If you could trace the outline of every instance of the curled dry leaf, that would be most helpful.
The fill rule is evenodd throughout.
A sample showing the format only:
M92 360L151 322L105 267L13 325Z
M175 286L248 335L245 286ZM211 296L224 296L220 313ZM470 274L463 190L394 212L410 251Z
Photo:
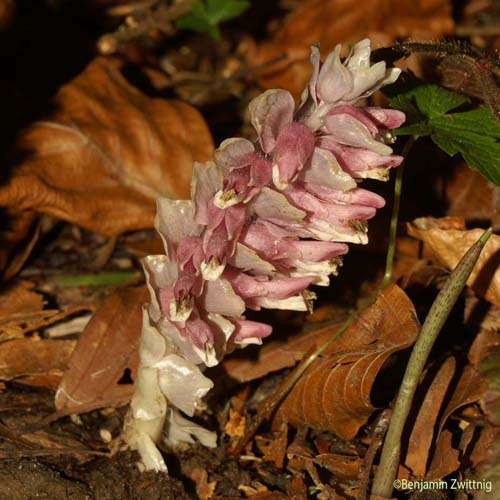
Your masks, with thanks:
M55 404L58 411L63 414L85 412L98 408L124 405L129 401L133 391L132 384L121 379L129 372L133 379L138 363L138 345L141 328L141 305L148 300L148 290L144 287L120 289L113 291L103 302L81 335L56 394Z
M479 238L484 233L482 229L465 230L450 228L439 219L427 218L419 218L407 226L409 234L422 241L432 252L440 262L450 269L454 269L464 254ZM485 298L496 305L500 305L500 236L492 235L486 244L467 282L468 286L471 286L478 295Z
M267 88L284 87L297 95L309 78L309 46L319 42L323 51L327 53L333 50L338 43L353 43L365 37L370 37L374 46L393 43L396 39L410 36L414 39L432 39L451 32L453 28L451 5L450 0L366 0L361 2L356 0L309 0L299 3L297 8L286 19L282 28L274 37L260 45L255 54L249 56L251 65L263 64L283 54L287 55L280 63L272 65L258 74L261 82Z
M337 341L333 342L311 366L305 373L286 398L278 411L278 416L295 425L306 425L321 430L328 430L346 439L352 439L374 410L370 400L370 393L377 374L387 359L394 353L412 344L420 328L413 305L405 293L395 285L391 285L380 293L375 303L363 312L350 326Z
M55 111L47 120L36 122L21 135L17 146L22 150L25 159L15 168L12 177L0 189L0 205L43 212L103 234L117 235L129 230L152 227L155 211L155 199L164 195L179 198L188 197L192 161L206 161L214 148L208 129L201 115L192 107L179 101L150 98L129 84L121 73L119 61L97 57L75 80L61 87L54 101Z

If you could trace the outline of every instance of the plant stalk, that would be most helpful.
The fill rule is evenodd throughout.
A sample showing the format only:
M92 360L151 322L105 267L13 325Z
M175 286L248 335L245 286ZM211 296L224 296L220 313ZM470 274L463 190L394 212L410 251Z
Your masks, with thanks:
M379 466L373 483L372 494L382 497L391 498L395 478L396 479L401 449L401 438L415 392L429 354L438 335L463 289L473 269L486 242L492 233L492 228L488 228L480 238L466 253L452 272L436 298L428 314L412 351L396 401L383 447Z

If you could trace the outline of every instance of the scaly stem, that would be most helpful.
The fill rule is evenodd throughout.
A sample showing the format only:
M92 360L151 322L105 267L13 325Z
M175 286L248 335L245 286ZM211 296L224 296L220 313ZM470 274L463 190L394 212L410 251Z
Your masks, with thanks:
M450 312L460 295L485 244L492 232L490 227L466 253L452 272L436 298L427 316L413 349L395 404L384 444L378 469L373 484L372 494L387 498L391 497L400 457L402 432L408 416L416 389L431 349Z

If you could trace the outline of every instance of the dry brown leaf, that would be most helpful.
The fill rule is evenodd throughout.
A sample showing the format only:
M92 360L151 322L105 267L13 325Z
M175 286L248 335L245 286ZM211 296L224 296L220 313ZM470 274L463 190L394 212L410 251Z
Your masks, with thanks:
M298 3L298 8L285 19L283 27L270 41L266 41L258 47L256 54L250 56L250 64L256 65L265 63L282 54L286 54L284 60L259 73L261 83L268 88L283 87L298 95L310 77L309 46L319 41L323 53L329 53L339 43L347 44L356 42L366 37L371 38L373 47L392 43L398 38L410 36L414 39L431 39L452 32L454 24L452 19L451 4L450 0L366 0L361 2L357 0L309 0Z
M454 170L452 176L445 181L446 198L449 203L447 214L449 215L462 217L467 220L488 220L496 226L500 223L500 187L490 182L478 172L470 168L465 162L461 162Z
M208 473L206 469L202 468L195 468L191 471L190 478L195 482L196 488L196 493L199 499L204 500L211 499L213 497L217 483L217 481L208 482Z
M483 229L464 230L443 228L439 219L427 218L420 218L407 225L409 234L424 242L440 262L450 269L455 268L463 255L479 238L483 232ZM485 298L495 304L500 306L500 236L492 235L487 242L467 283L480 296Z
M57 392L55 402L57 410L62 413L78 413L103 407L124 405L129 401L133 390L132 384L118 382L128 371L133 379L138 363L138 345L141 328L141 305L149 299L146 286L134 288L116 289L106 298L82 333Z
M263 454L263 460L266 461L272 462L279 468L283 468L285 454L287 449L288 441L288 426L284 421L280 427L280 428L273 432L271 437L256 436L255 441L258 448Z
M25 280L15 280L4 286L0 293L0 342L16 338L21 338L26 333L46 324L46 320L57 313L57 310L44 310L45 302L42 295L32 290L35 284Z
M458 409L468 404L473 403L478 401L485 389L485 386L478 372L471 366L467 365L464 369L455 387L448 403L442 414L438 430L440 432L448 418Z
M239 438L243 437L245 432L246 422L246 417L236 410L230 407L229 414L229 418L224 427L225 434L232 438L238 437Z
M425 477L430 480L441 479L457 469L460 465L459 456L459 450L453 448L452 443L453 434L449 431L446 428L439 436L432 461L428 472Z
M260 348L255 358L245 357L245 353L232 357L227 358L221 363L231 378L239 382L246 382L260 378L274 371L293 366L297 363L312 346L318 345L327 339L331 334L334 328L340 326L340 323L332 322L327 327L303 333L292 335L285 340L272 340Z
M433 430L437 421L442 404L452 378L455 372L456 363L454 357L449 357L441 366L433 379L431 384L419 409L408 443L408 449L404 463L412 472L414 476L421 477L425 474L430 448L432 444L434 435Z
M313 462L331 472L339 480L353 480L359 478L359 471L362 461L359 456L351 456L332 453L324 453L316 456L313 460Z
M212 153L213 145L207 126L198 111L189 105L176 100L165 100L148 97L128 83L120 71L120 63L114 59L97 58L78 76L60 89L54 101L55 111L47 120L36 122L21 135L18 146L26 155L26 159L16 167L13 176L0 189L0 205L44 212L102 234L117 235L126 231L152 226L155 212L155 199L163 194L177 198L188 197L192 162L207 160Z
M305 425L322 430L327 430L346 439L352 439L374 410L370 400L370 393L377 374L390 355L411 345L419 330L420 326L412 303L403 291L395 285L391 285L380 293L375 303L363 312L359 318L354 321L338 340L331 344L304 374L286 398L278 411L278 415L294 425Z
M0 379L5 380L10 380L27 375L31 375L33 379L37 378L33 376L39 375L43 378L48 374L55 375L61 377L64 370L67 368L70 356L77 342L73 340L43 340L36 337L9 340L0 344Z
M5 209L0 216L3 220L3 228L0 234L0 276L3 281L7 281L15 275L20 269L30 254L33 247L38 240L40 229L39 217L34 211L23 211L17 212L11 209Z

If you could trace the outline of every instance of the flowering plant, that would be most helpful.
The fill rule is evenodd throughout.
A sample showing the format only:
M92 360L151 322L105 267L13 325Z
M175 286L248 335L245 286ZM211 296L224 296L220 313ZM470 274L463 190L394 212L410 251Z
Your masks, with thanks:
M151 303L144 308L139 370L123 436L130 447L139 451L145 469L167 470L156 445L162 437L170 444L198 439L207 446L215 446L215 434L186 419L181 413L192 416L213 384L202 372L204 367L217 365L226 353L252 343L260 344L271 332L271 326L244 318L245 310L262 308L308 310L315 295L307 289L311 285L327 286L330 275L336 273L348 243L367 243L366 223L385 202L382 197L356 186L364 178L387 179L388 168L400 165L402 157L393 154L391 129L398 127L405 121L401 111L365 106L365 99L382 86L394 82L401 71L387 68L383 61L370 66L370 41L363 40L354 46L345 61L340 61L340 45L320 64L319 50L313 46L311 58L313 72L298 110L290 93L279 89L267 90L249 104L251 120L258 136L255 143L241 137L224 140L209 163L195 164L190 200L159 199L155 225L164 242L165 254L146 257L143 263L151 296Z

